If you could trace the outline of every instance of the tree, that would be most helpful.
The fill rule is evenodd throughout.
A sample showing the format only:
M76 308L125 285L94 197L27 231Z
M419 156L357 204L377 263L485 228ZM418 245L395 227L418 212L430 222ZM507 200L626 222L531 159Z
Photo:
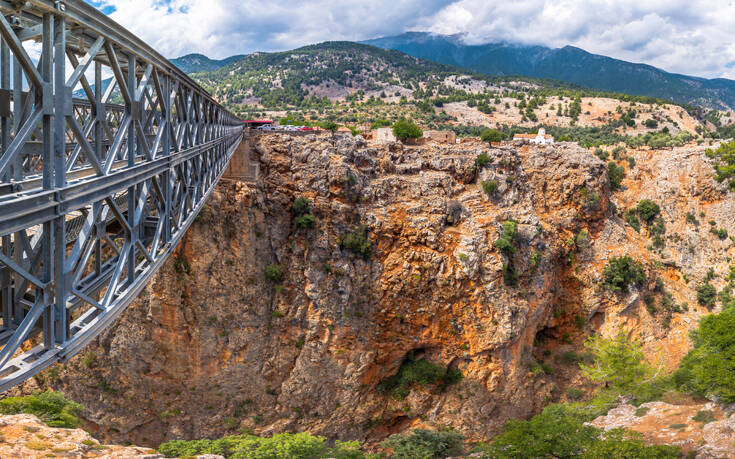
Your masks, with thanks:
M480 137L482 141L489 142L500 142L502 139L502 133L496 129L486 129L481 132Z
M718 314L706 316L701 319L699 328L691 333L693 348L682 361L678 370L674 375L674 383L682 389L694 392L702 396L717 397L725 403L735 403L735 332L735 308L730 307Z
M503 223L503 229L500 238L495 243L496 248L497 248L507 256L512 257L515 253L516 249L514 244L517 236L517 231L518 223L513 220L508 220Z
M649 199L642 199L638 204L636 208L638 215L649 225L653 220L660 212L660 206L653 201Z
M627 292L628 286L632 284L637 285L641 285L645 280L645 275L642 267L640 263L635 261L629 256L623 257L614 257L610 259L603 271L604 283L605 287L615 292Z
M396 137L397 138L403 141L409 139L414 139L419 138L423 136L423 131L415 124L411 122L404 119L396 122L393 126L393 132Z
M333 121L326 121L321 124L322 128L331 132L334 133L340 127Z
M624 172L624 168L616 165L616 163L612 161L608 163L608 175L612 189L615 190L619 189L623 178L625 174Z
M709 283L703 283L697 287L697 299L700 305L712 308L715 304L717 296L717 291L715 287Z
M647 362L643 353L641 344L637 341L630 340L621 330L614 339L607 339L600 336L592 336L586 340L585 347L596 357L591 365L579 364L584 376L593 381L606 383L608 387L622 394L629 395L636 393L640 386L655 379L657 375L652 366Z
M731 190L735 189L735 179L732 178L735 176L735 141L721 144L716 150L707 149L706 152L707 155L715 159L715 173L714 177L719 183L725 180L729 180L729 187Z

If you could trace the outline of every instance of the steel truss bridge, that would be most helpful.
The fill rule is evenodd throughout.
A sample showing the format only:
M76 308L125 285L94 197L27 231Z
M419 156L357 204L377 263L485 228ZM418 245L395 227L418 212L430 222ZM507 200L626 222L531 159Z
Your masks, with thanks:
M202 88L141 40L81 0L56 0L0 1L0 315L0 390L4 390L77 353L122 313L175 248L205 202L242 138L242 122L212 99Z

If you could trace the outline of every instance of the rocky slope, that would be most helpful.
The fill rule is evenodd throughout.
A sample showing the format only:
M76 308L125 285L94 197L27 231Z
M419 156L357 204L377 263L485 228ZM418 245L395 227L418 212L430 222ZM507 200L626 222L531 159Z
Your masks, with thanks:
M82 429L68 429L48 427L33 415L20 414L22 415L0 416L0 458L21 458L32 459L54 457L112 459L156 459L165 457L148 448L131 446L127 447L101 444Z
M596 419L590 424L595 427L606 430L617 428L631 429L642 434L648 443L680 446L684 452L698 459L713 459L726 457L730 458L735 457L735 444L733 440L735 429L735 417L732 412L732 407L726 411L712 403L697 403L692 400L676 400L671 403L657 401L642 404L640 407L624 404L611 410L607 415Z
M360 137L286 137L267 134L254 143L262 175L257 185L223 181L179 248L133 305L83 354L25 386L51 386L87 407L88 428L105 439L153 445L172 438L216 437L245 427L261 434L302 429L332 438L380 441L388 434L419 426L452 426L474 440L489 439L507 419L529 416L553 400L564 400L569 385L586 389L570 356L589 332L616 333L619 326L642 339L651 359L670 367L688 350L688 332L706 310L697 306L695 288L712 266L717 286L723 283L734 243L710 233L709 220L735 234L731 218L735 200L711 179L711 165L699 146L666 151L628 151L636 166L627 168L622 191L611 192L605 164L589 151L569 143L542 148L514 145L492 146L472 141L457 145L369 145ZM462 381L446 386L412 387L404 398L381 393L377 386L413 357L462 372ZM627 254L642 262L650 282L628 294L612 294L602 287L602 272L608 258ZM645 197L659 202L666 229L664 248L654 248L645 225L638 233L623 221L622 213ZM316 227L300 230L294 223L292 204L299 195L310 199ZM506 220L519 222L514 255L510 258L494 247ZM372 253L368 259L340 246L346 233L358 234L365 224ZM267 281L263 270L275 263L283 268L282 281ZM488 197L480 182L497 180L498 189ZM475 158L488 154L488 164L478 169ZM688 211L697 215L699 226L686 222Z

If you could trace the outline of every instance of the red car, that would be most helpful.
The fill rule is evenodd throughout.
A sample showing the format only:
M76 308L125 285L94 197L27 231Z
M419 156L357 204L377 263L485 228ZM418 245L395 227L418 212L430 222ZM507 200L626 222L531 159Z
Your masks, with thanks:
M316 130L312 127L306 126L300 128L300 131L314 131Z

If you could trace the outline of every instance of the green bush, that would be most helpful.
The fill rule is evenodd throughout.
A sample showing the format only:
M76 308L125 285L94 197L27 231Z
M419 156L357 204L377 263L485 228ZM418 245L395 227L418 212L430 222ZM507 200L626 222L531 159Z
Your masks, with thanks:
M480 137L482 141L489 142L500 142L502 139L502 133L495 129L486 129L481 132Z
M463 437L460 433L451 430L441 431L433 431L421 429L416 429L410 434L394 434L380 444L382 447L392 449L391 459L425 459L442 458L463 454Z
M608 175L610 182L612 190L618 190L624 177L624 167L617 166L615 162L608 162Z
M488 181L482 181L481 184L484 191L487 195L491 195L497 190L498 186L498 182L495 180L492 180Z
M636 232L640 232L640 221L635 213L631 210L630 210L626 212L625 216L625 220Z
M298 216L294 221L295 225L299 228L305 229L306 228L310 228L314 226L316 221L315 217L311 214L304 214Z
M515 253L516 250L515 243L517 236L517 231L518 223L513 220L507 220L502 224L503 229L500 238L495 241L495 246L508 257L512 257Z
M616 146L612 151L613 158L616 160L620 160L626 152L626 148L622 146Z
M728 238L728 232L725 228L721 228L717 229L713 227L710 231L712 231L710 232L719 238L717 239L724 240Z
M609 153L601 148L596 148L594 153L597 157L603 161L607 160L609 156Z
M277 283L281 281L283 277L283 266L275 264L271 264L264 269L264 274L267 280L272 282Z
M426 386L436 384L441 388L459 382L463 377L460 371L455 369L449 369L443 366L424 359L415 360L411 356L403 363L396 374L380 381L377 387L377 391L382 394L391 394L394 398L401 399L408 395L411 388L417 385L422 386Z
M491 160L489 156L486 153L482 153L477 156L475 163L478 168L482 168L489 164Z
M392 129L395 137L401 140L412 139L419 138L423 136L423 131L415 124L409 121L405 120L399 120L394 124Z
M330 458L341 459L359 459L364 457L358 442L344 442L336 441L334 447L330 448L324 438L319 436L313 436L307 433L282 433L268 438L247 434L226 437L215 440L196 440L192 441L176 440L164 443L159 446L158 452L167 457L190 457L207 454L214 454L223 456L228 459L291 459L295 458L314 459Z
M304 197L299 197L294 200L292 208L294 214L298 216L306 214L310 212L310 203L308 199Z
M700 305L708 307L714 307L717 297L717 291L714 286L707 282L707 283L700 284L697 288L697 299Z
M691 333L693 347L684 358L674 376L674 382L680 389L693 392L699 395L718 398L725 403L735 403L735 332L735 308L727 308L719 314L708 315L700 319L699 328Z
M642 346L639 342L630 340L621 330L614 339L607 339L600 336L592 336L585 341L585 347L595 356L593 364L579 364L584 376L592 381L604 383L611 390L617 393L628 396L637 396L641 394L641 389L648 393L648 388L643 387L653 380L656 373L653 368L646 360L642 350Z
M48 391L41 393L35 393L32 395L21 397L10 397L0 400L0 414L6 415L19 414L31 414L36 416L43 422L51 427L72 428L78 427L79 423L78 415L83 411L83 407L79 404L65 398L61 393Z
M629 285L642 285L645 280L645 275L642 267L640 263L635 261L629 256L623 257L615 257L610 259L603 271L604 281L604 286L609 289L615 292L627 292Z
M371 242L367 235L367 226L362 225L354 232L347 233L341 238L340 247L347 249L356 254L360 255L365 260L369 260L372 254L372 249Z
M716 418L711 410L700 410L692 419L693 421L700 422L704 424L710 423L716 421Z
M660 206L653 201L649 199L643 199L637 204L636 210L641 219L649 225L660 212Z
M579 400L584 394L584 393L581 389L573 387L568 387L566 393L567 391L567 397L571 400Z
M735 141L730 142L722 144L715 150L708 149L706 152L708 156L715 158L715 172L714 176L717 181L721 182L728 179L731 191L734 187L735 181L733 178L735 175Z

